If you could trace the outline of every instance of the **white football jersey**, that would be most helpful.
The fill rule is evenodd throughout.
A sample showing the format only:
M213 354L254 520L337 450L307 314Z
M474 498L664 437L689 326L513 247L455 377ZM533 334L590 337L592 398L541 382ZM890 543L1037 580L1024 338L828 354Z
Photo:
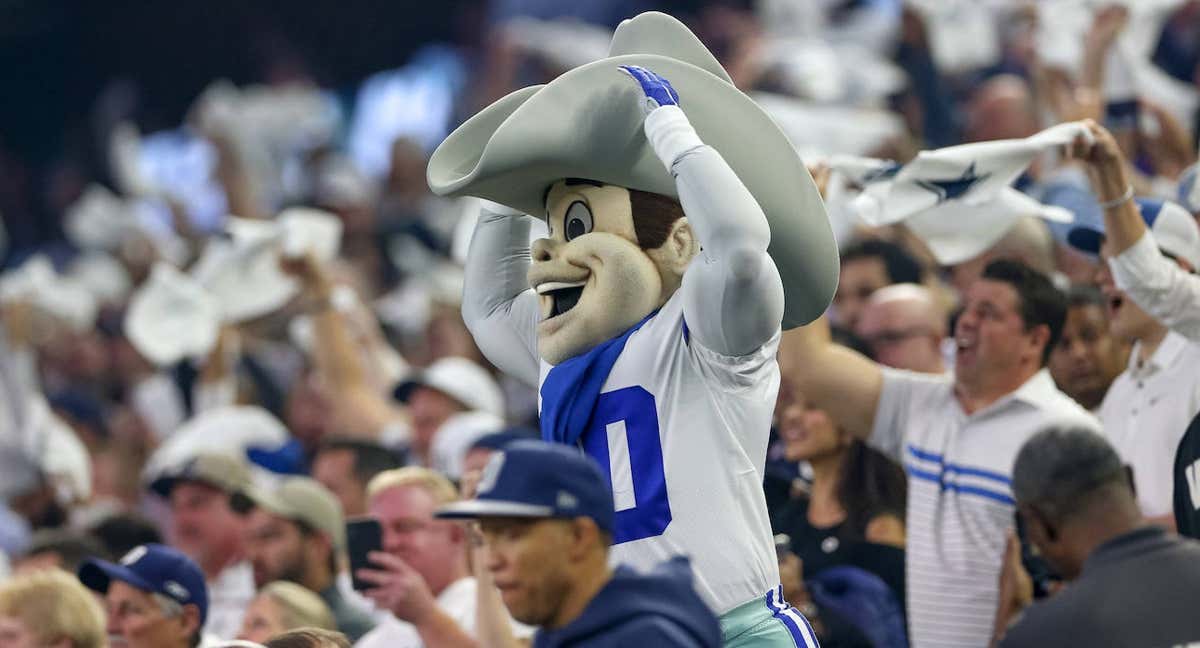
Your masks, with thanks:
M721 614L764 594L779 583L778 567L762 484L767 444L780 378L776 355L779 333L751 355L735 357L720 356L690 339L684 320L681 290L631 336L603 386L588 430L582 435L582 448L608 472L617 511L611 555L613 561L644 570L678 554L690 557L697 591L715 613ZM540 383L553 366L541 360Z

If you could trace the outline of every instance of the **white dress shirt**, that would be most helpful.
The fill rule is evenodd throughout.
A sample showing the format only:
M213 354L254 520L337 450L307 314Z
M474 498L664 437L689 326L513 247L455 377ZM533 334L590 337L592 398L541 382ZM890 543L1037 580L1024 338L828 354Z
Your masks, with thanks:
M1146 233L1138 242L1120 254L1108 260L1116 286L1126 293L1134 303L1172 330L1195 342L1200 343L1200 276L1188 273L1161 254L1150 232Z
M1200 346L1172 331L1168 333L1153 355L1144 363L1139 360L1140 342L1134 345L1127 368L1112 384L1099 410L1105 435L1124 462L1132 467L1137 498L1144 515L1157 518L1173 512L1174 462L1179 443L1189 423L1200 409Z

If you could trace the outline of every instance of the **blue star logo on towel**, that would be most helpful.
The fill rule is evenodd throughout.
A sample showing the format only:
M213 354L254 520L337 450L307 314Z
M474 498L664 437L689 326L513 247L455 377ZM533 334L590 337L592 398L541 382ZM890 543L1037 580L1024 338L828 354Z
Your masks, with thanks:
M990 177L991 173L979 175L975 172L975 161L971 163L959 178L940 180L915 180L916 184L936 195L938 204L950 200L960 198L971 190L974 186Z
M887 161L886 163L864 174L860 180L863 185L885 180L890 180L895 177L902 167L899 163L892 161Z

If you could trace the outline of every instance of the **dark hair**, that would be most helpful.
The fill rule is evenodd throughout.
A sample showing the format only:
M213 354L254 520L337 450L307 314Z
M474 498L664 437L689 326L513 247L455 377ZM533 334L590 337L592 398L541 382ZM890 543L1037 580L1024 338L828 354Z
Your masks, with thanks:
M1042 351L1041 364L1045 365L1053 349L1061 336L1067 309L1067 298L1046 276L1019 262L1005 259L993 261L986 266L980 278L1007 283L1018 293L1020 315L1027 331L1038 325L1046 325L1049 330L1049 337Z
M498 432L483 435L475 440L467 450L483 449L494 450L500 450L513 441L524 439L539 439L540 435L537 431L526 427L517 426L508 428Z
M329 552L326 559L326 567L329 569L331 577L337 577L339 570L339 549L334 543L333 538L328 538L329 542ZM308 539L315 538L321 535L323 532L316 529L304 521L292 519L286 520L295 525L302 537Z
M312 627L291 630L274 636L264 643L265 648L351 648L351 643L343 633Z
M902 521L905 517L907 490L907 478L901 466L886 455L858 439L853 439L843 456L837 489L837 498L847 516L844 528L853 539L864 539L868 523L875 517L882 514L897 515Z
M676 221L685 216L681 206L676 200L663 195L629 189L634 228L639 247L643 249L655 249L663 245Z
M98 540L104 547L109 556L119 557L124 555L134 548L145 544L156 543L162 543L162 536L155 525L142 517L128 513L123 513L110 516L99 522L90 530L90 534Z
M65 529L41 529L34 533L28 547L24 553L24 557L30 557L38 554L49 553L58 554L62 562L62 569L75 574L86 559L95 557L110 560L116 557L112 554L95 538Z
M354 458L353 468L356 478L364 484L368 483L375 475L401 466L401 459L397 454L380 444L362 439L339 437L329 437L321 440L315 455L328 451L347 450L353 454Z
M106 422L106 414L103 402L87 392L79 389L72 389L68 388L56 392L47 396L47 400L52 409L65 414L76 422L93 428L98 435L108 438L108 428Z
M1089 306L1104 307L1106 302L1102 293L1097 286L1089 284L1075 284L1070 287L1067 293L1068 308L1073 308Z
M593 180L581 178L566 178L561 181L567 186L590 186L601 187L605 186L605 183ZM552 185L547 185L543 193L542 201L544 208L550 192L553 187L553 183Z
M1133 494L1123 465L1118 455L1104 438L1093 430L1077 427L1050 427L1036 434L1027 440L1018 452L1013 469L1012 490L1017 503L1032 507L1055 523L1061 523L1072 516L1086 511L1095 496L1103 494L1101 505L1108 506L1112 504L1112 488L1122 489L1132 498Z
M886 273L891 284L906 283L921 283L923 272L921 265L904 247L895 243L878 239L866 239L849 245L841 254L841 262L843 266L854 260L870 258L879 258L884 265Z

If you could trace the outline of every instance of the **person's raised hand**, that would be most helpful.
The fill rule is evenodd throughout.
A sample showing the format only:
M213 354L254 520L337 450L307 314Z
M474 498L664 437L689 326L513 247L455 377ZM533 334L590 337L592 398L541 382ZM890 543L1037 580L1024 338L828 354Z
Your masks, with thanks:
M0 321L3 325L5 334L9 343L15 348L30 346L34 340L34 306L28 298L21 297L6 302L0 306Z
M279 267L283 273L293 277L301 283L305 290L318 296L325 296L332 290L332 281L326 269L311 251L300 255L289 255L285 254L280 256Z
M1014 534L1010 532L1007 537L1004 556L999 581L999 590L998 607L995 620L995 637L999 639L1019 614L1023 610L1033 602L1033 586L1032 579L1022 564L1020 542Z
M1100 51L1107 50L1117 38L1128 22L1129 12L1125 6L1118 4L1114 4L1104 7L1096 12L1093 18L1093 22L1086 36L1087 46L1096 48Z
M661 106L679 105L679 95L667 79L641 66L629 65L623 65L618 68L636 81L642 89L645 99L644 109L647 113Z
M1085 133L1079 135L1070 143L1068 153L1086 164L1099 200L1106 202L1120 197L1129 186L1125 168L1126 161L1121 149L1113 134L1093 120L1088 119L1081 122L1086 129Z
M355 573L359 578L375 586L362 593L379 607L388 610L399 619L418 625L437 609L436 599L422 576L402 559L386 552L377 551L368 553L368 558L378 569L361 568Z
M1156 175L1172 179L1178 178L1185 168L1194 162L1196 158L1191 135L1187 128L1181 124L1177 118L1162 106L1154 102L1143 99L1139 102L1142 112L1151 116L1157 125L1154 133L1140 132L1142 148L1149 159Z
M831 167L825 163L816 163L808 166L808 169L819 193L824 200L827 196L827 192L832 171Z

